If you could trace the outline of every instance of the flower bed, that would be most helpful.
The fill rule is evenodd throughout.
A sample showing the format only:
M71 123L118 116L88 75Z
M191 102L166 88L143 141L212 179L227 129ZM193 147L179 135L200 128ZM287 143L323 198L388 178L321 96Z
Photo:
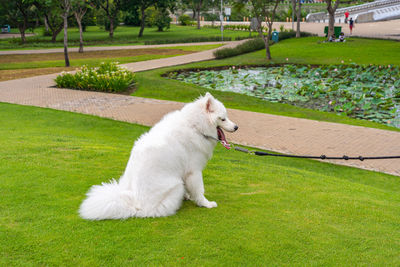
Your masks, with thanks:
M67 88L83 90L87 90L109 92L120 92L124 91L130 87L134 84L134 73L133 73L122 67L117 65L117 62L113 62L111 63L103 63L97 68L91 68L84 66L78 71L74 74L64 72L59 75L55 80L57 87L63 88Z
M212 89L224 91L231 91L258 97L267 101L285 103L308 108L331 112L390 125L400 128L400 72L399 67L370 65L366 66L352 65L333 65L316 67L308 66L286 65L274 67L243 68L239 69L234 67L224 70L206 70L195 72L170 73L169 77L177 79L185 82L192 83Z

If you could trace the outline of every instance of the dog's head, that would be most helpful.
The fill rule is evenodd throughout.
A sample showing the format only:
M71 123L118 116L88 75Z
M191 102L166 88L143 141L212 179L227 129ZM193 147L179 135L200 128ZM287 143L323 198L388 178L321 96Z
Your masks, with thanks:
M235 132L238 128L238 126L228 118L226 109L222 103L213 97L210 93L206 93L204 97L204 108L210 123L214 128L214 132L212 136L219 139L226 148L230 148L225 138L225 134L224 134L223 130L230 132Z

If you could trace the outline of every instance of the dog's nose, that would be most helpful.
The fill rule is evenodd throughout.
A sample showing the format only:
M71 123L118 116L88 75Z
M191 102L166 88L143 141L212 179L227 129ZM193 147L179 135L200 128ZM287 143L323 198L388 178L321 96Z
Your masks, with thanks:
M236 125L234 127L234 131L238 130L239 127Z

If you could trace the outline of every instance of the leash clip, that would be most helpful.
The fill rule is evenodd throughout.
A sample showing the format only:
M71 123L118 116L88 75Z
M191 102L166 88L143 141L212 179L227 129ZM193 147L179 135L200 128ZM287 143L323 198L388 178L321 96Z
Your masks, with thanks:
M237 151L238 151L249 154L249 155L253 155L256 153L253 151L251 151L245 148L237 146L233 146L233 148Z

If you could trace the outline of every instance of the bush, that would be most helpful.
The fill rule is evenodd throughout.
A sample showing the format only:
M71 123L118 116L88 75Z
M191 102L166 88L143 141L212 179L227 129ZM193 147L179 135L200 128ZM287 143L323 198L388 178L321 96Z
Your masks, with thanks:
M183 26L188 26L192 24L191 19L188 15L181 15L178 19L179 23Z
M162 8L157 9L153 7L152 7L146 10L146 25L150 27L152 27L156 26L158 31L160 32L164 30L164 28L169 30L170 26L171 19L167 10L168 9L160 9Z
M214 36L208 37L202 36L204 37L193 37L178 39L163 39L157 40L145 41L145 45L163 44L178 43L183 43L202 42L208 42L221 41L221 36ZM224 41L230 41L233 39L230 37L224 37Z
M123 21L125 25L136 26L140 26L140 17L137 10L136 9L132 9L134 10L127 11L124 16Z
M247 53L265 48L265 45L263 39L259 38L255 38L257 39L252 39L245 42L241 44L234 48L229 48L219 49L214 52L214 56L218 59L220 59L234 56L242 54Z
M258 38L254 39L251 39L241 44L234 48L225 48L217 50L214 53L214 57L215 55L216 59L220 59L234 56L259 50L265 48L265 44L263 40L264 39ZM289 31L287 32L280 32L279 35L279 41L295 37L297 32L293 31ZM303 37L315 36L314 34L303 32L299 34ZM241 38L236 38L237 41Z
M116 62L110 63L103 63L97 68L89 68L84 65L80 71L78 71L74 74L62 72L55 80L57 87L62 88L69 88L73 89L97 91L108 92L120 92L125 90L134 84L134 73L127 70L122 67L118 66Z

